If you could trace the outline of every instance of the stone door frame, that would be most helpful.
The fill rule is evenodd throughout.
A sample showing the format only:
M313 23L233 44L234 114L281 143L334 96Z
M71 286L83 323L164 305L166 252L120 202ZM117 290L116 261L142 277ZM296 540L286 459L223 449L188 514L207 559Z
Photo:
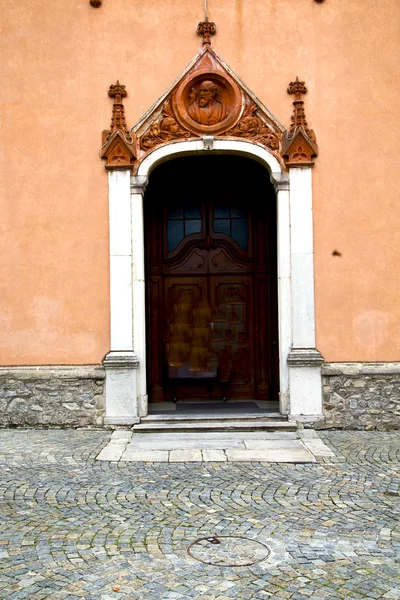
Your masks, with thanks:
M140 418L147 415L148 405L146 374L146 333L143 201L149 174L159 164L177 157L207 153L241 155L257 161L267 168L276 191L277 207L278 303L280 406L281 414L303 421L314 421L322 416L321 356L315 346L312 186L312 170L310 166L290 168L288 173L284 172L278 160L265 148L253 142L215 139L207 136L196 140L170 143L156 149L143 159L135 176L131 176L130 168L109 171L110 281L110 305L111 347L103 362L106 372L106 409L105 424L120 425L140 423ZM242 173L237 181L246 187L246 173Z

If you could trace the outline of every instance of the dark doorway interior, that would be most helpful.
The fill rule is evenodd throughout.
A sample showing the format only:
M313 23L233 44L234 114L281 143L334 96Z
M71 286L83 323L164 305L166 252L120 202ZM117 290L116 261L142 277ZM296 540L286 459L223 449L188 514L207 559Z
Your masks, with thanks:
M180 158L164 163L152 172L145 197L145 220L148 390L151 402L177 402L181 406L191 403L258 401L276 401L278 396L277 266L276 245L276 198L268 173L263 166L249 159L232 155L211 156L203 155Z

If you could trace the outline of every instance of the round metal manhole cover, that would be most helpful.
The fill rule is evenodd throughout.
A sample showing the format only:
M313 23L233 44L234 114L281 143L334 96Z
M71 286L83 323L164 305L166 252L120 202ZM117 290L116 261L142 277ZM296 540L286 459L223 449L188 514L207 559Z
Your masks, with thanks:
M270 549L264 544L255 540L241 537L226 537L222 536L220 537L213 537L199 538L188 547L188 554L193 558L201 562L217 566L238 567L249 566L261 562L270 556Z

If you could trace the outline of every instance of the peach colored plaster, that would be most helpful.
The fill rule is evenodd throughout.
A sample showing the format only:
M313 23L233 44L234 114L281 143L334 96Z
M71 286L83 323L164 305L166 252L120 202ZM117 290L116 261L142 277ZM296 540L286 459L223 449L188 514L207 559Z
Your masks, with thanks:
M49 4L48 0L1 2L2 26L0 45L2 57L0 187L1 198L0 243L0 364L99 363L109 349L108 234L107 175L98 157L101 131L109 127L112 106L106 91L117 78L126 85L129 95L125 102L128 125L132 126L165 90L196 53L202 43L194 28L203 17L201 0L104 0L101 8L93 9L87 0L61 0ZM284 125L289 125L292 99L285 90L296 75L305 80L310 93L305 97L308 122L316 133L320 150L314 173L317 347L328 361L374 361L399 360L399 243L400 219L397 174L398 136L398 75L400 7L397 0L337 0L320 4L310 0L295 2L287 0L209 0L210 16L219 26L212 45ZM342 256L331 256L334 249Z

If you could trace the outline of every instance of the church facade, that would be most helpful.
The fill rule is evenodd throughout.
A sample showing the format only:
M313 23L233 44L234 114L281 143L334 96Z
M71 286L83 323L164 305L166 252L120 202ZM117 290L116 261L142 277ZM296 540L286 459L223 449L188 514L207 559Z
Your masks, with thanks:
M140 3L85 0L74 6L62 2L50 13L43 3L8 6L4 52L10 72L3 94L3 247L0 352L0 425L116 426L137 424L150 413L195 403L210 415L223 403L244 412L249 405L278 411L282 417L316 427L386 429L400 426L399 247L398 187L392 174L398 145L395 118L399 7L389 0L372 13L358 3L303 0L296 8L286 0L205 4L191 0L183 7L174 0Z

